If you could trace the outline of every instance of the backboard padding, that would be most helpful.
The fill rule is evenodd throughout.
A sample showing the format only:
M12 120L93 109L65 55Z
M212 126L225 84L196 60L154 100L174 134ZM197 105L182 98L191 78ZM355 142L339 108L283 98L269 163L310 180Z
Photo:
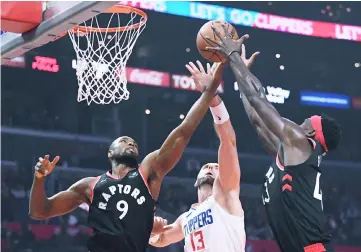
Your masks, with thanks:
M1 64L5 63L11 59L23 54L33 49L44 45L53 41L59 35L67 31L76 25L85 21L97 15L103 11L117 4L119 1L75 1L67 2L59 1L53 2L48 1L49 7L43 12L43 22L37 27L30 31L23 34L19 34L7 32L1 36Z

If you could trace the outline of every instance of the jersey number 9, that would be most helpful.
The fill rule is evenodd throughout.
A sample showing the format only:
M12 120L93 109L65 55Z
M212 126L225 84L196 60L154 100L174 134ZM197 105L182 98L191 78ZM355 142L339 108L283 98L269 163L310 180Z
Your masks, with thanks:
M120 200L116 205L117 210L122 213L121 214L119 217L120 221L121 220L124 218L128 211L128 203L126 201L122 200Z

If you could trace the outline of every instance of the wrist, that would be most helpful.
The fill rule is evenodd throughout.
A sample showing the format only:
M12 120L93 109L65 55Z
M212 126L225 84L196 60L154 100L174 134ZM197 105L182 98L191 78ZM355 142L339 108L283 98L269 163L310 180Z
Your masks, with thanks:
M237 51L232 51L234 52L230 54L229 53L228 59L229 63L237 62L241 61L244 65L243 59L242 61L240 52L237 53L233 53L236 52Z
M214 121L215 124L222 124L229 120L230 118L230 117L223 101L221 101L218 105L210 108Z
M35 171L34 174L34 178L37 180L41 180L45 178L45 175L44 175L37 171Z
M216 96L215 95L209 105L210 108L218 106L222 101L222 100L218 94Z
M231 57L234 57L234 55L239 56L241 56L241 52L237 50L232 50L234 51L229 52L227 56L230 60Z

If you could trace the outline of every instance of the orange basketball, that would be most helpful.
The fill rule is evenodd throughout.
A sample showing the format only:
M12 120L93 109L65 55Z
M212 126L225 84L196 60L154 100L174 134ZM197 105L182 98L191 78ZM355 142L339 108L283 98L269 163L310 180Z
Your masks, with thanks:
M211 27L212 25L219 31L221 36L225 36L225 32L223 26L222 28L222 24L226 24L227 28L227 35L231 37L234 41L239 39L238 34L234 27L232 25L225 21L209 21L202 26L198 32L196 41L198 50L201 55L208 61L213 62L225 62L226 60L223 56L218 53L213 52L206 50L206 47L213 47L217 45L210 44L207 40L204 39L205 35L209 37L213 40L219 41L217 40L219 40L218 36L214 33Z

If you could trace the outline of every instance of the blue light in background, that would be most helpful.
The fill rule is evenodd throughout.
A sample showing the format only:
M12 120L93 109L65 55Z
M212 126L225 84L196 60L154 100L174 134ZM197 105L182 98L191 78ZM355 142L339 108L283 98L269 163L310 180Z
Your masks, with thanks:
M318 106L322 107L326 107L341 108L346 109L350 108L350 97L346 95L341 94L329 93L318 92L308 91L301 91L300 94L300 103L304 105Z

